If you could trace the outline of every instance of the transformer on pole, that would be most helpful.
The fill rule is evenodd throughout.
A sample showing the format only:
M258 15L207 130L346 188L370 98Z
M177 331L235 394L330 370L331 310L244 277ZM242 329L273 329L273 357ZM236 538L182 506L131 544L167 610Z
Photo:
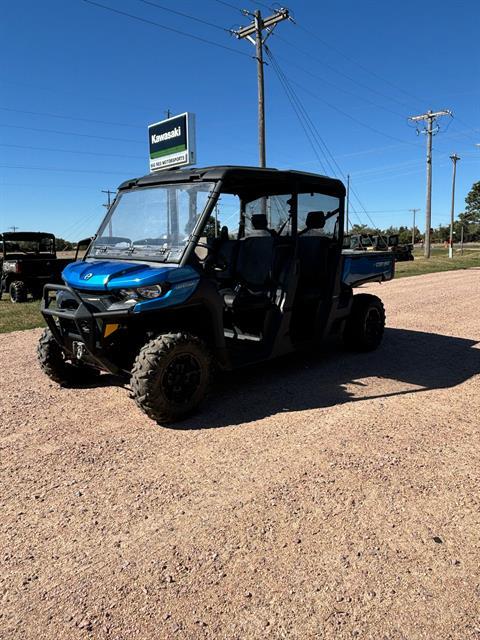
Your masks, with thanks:
M423 114L409 117L409 120L415 122L426 121L426 126L423 132L427 137L427 174L426 197L426 212L424 254L425 258L430 258L431 254L431 204L432 182L432 136L439 131L438 126L434 131L433 124L437 118L448 115L453 117L451 110L445 110L434 112L430 110Z
M237 38L242 39L246 38L256 47L257 73L258 109L258 133L259 155L259 167L266 167L265 117L263 51L265 43L275 27L279 22L290 19L289 9L281 7L268 17L263 18L259 9L252 13L244 9L243 13L253 17L253 22L249 25L232 32ZM265 38L263 34L264 30L266 33Z

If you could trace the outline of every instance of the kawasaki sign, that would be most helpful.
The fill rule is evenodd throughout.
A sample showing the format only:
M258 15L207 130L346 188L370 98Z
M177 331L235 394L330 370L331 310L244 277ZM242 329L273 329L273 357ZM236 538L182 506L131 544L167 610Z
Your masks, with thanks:
M149 147L150 169L151 172L177 166L182 166L196 163L195 144L195 125L194 114L190 113L181 114L148 126L149 140Z

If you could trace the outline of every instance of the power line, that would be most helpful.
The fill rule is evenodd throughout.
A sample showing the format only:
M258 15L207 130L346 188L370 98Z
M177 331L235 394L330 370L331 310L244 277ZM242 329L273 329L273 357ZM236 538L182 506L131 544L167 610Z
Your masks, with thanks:
M0 78L0 84L9 84L17 86L27 87L29 90L34 89L54 93L58 96L58 87L52 87L42 86L37 84L15 81L9 80L11 79ZM115 105L122 104L126 105L131 109L147 112L151 112L151 107L147 108L143 105L141 106L138 104L123 100L116 95L114 96ZM76 97L83 94L80 90L74 91L66 89L62 86L62 95L68 95ZM101 96L97 91L95 94L97 98L102 98L102 100L106 100L106 95ZM112 95L107 96L111 99Z
M9 112L26 114L31 115L39 115L39 116L55 118L85 122L89 123L110 125L117 126L133 128L144 128L137 125L107 121L97 120L58 114L17 109L0 106L0 110Z
M389 139L405 144L419 147L418 144L398 138L373 127L353 116L349 113L330 103L302 85L295 81L290 81L294 84L307 93L308 93L314 98L324 103L330 108L348 118L361 126L370 130L371 131Z
M410 160L405 162L389 165L385 165L381 167L375 167L368 169L355 171L351 173L357 178L367 177L372 174L374 175L398 170L406 167L419 165L423 162L419 160Z
M0 167L1 168L27 170L52 171L57 172L86 173L102 174L115 175L126 175L131 176L131 172L129 173L111 171L78 169L74 169L55 167L43 167L29 166L15 165L1 164Z
M319 144L321 143L342 177L345 182L347 179L345 174L342 170L325 142L318 131L318 130L305 109L290 84L288 79L273 56L272 52L268 49L269 54L272 64L277 71L277 75L280 74L288 86L303 110L306 118L310 123L311 127L315 134ZM356 191L350 185L350 189L361 208L374 227L376 226L369 214L367 212ZM332 166L328 160L328 164L332 167ZM356 213L353 207L352 208L355 214ZM336 172L333 170L334 176Z
M285 60L289 64L295 67L314 78L321 81L325 84L327 84L340 91L348 95L352 96L391 114L404 118L404 114L379 104L359 94L353 92L345 88L330 81L325 78L313 73L309 70L283 56L276 54L278 58ZM276 38L279 38L278 34ZM280 39L284 40L286 39L282 38Z
M213 23L207 21L201 18L182 12L164 6L150 0L136 0L144 4L149 5L161 10L189 19L208 26L227 33L230 33L230 30Z
M272 66L281 84L302 128L323 172L327 175L328 171L320 158L317 148L314 143L315 137L314 133L312 129L301 110L301 106L297 103L295 95L286 81L277 65L272 53L267 47L266 52L272 63ZM333 175L335 172L330 164L329 165ZM328 158L324 156L327 164L328 164ZM323 155L323 150L320 149Z
M269 11L273 11L276 9L272 8L272 5L268 5L258 0L248 0L250 3L256 6L261 6L269 10Z
M91 190L91 185L86 185L54 184L38 183L40 184L28 183L7 183L2 181L0 184L0 188L7 187L31 187L36 189L41 188L46 188L50 189L54 188L63 189L86 189Z
M242 13L242 10L238 7L224 0L211 0L217 3L228 7L232 9L241 13Z
M282 36L276 36L276 37L291 46L304 55L308 57L310 61L313 60L321 64L324 68L328 68L333 72L347 79L358 86L371 92L381 96L386 99L397 103L404 107L408 104L396 98L388 95L380 91L362 83L344 72L337 69L323 60L321 60L287 40Z
M357 66L364 71L379 79L399 91L419 102L425 102L425 100L407 91L401 87L391 82L391 81L361 64L356 60L345 54L345 52L324 40L317 34L311 31L297 22L295 22L298 28L320 42L329 49L334 51Z
M85 228L86 225L92 223L94 218L99 217L103 217L103 211L97 212L99 211L95 210L91 214L84 216L79 219L77 218L70 224L62 230L60 235L63 237L80 234L79 233L80 230ZM99 204L96 208L101 207Z
M311 140L307 132L306 135L312 145L314 140L315 141L325 160L333 176L337 175L335 169L330 161L321 144L324 140L317 136L317 133L314 128L311 120L303 105L279 65L269 48L267 52L272 63L274 70L289 98L292 103L296 104L298 110L310 131ZM322 167L323 166L320 160L319 161Z
M146 158L144 156L140 156L128 155L113 153L105 153L89 151L84 151L68 149L64 149L32 146L3 143L0 143L0 147L16 148L21 149L36 150L53 152L60 153L68 153L90 155L105 157L110 157L132 159L140 159L144 160Z
M168 27L157 22L131 14L109 6L98 3L93 0L81 0L84 2L101 8L106 10L129 18L140 22L154 26L161 29L175 33L178 35L199 41L205 44L208 44L237 54L246 57L250 58L252 57L248 54L233 48L184 31L172 27Z
M313 97L327 105L330 108L347 117L358 124L378 134L403 144L418 146L418 144L398 138L375 128L344 111L342 109L322 98L296 81L290 81L309 94ZM299 65L288 60L282 56L275 55L278 58L286 59L288 63L298 68L307 74L316 79L331 85L349 94L359 98L379 108L387 111L403 118L405 115L377 104L369 100L342 88L315 74ZM284 38L277 35L276 37L285 40Z
M18 129L31 131L52 133L56 134L80 137L99 139L111 141L127 142L131 143L140 144L144 145L146 143L136 140L113 137L101 136L89 134L83 134L75 132L53 130L41 128L28 127L24 126L7 124L0 123L0 127Z
M313 143L315 141L334 177L336 172L332 162L336 165L340 173L345 179L344 175L339 167L325 142L322 138L300 100L291 86L287 78L278 64L270 49L266 48L268 54L275 72L281 83L288 98L292 105L297 105L294 108L300 121L303 119L305 123L302 127L312 147L319 162L323 169L323 164ZM361 221L355 208L351 204L351 209L359 221ZM306 127L310 130L310 134L306 131Z
M478 138L478 134L472 135L474 132L478 131L478 127L477 129L471 127L456 116L455 115L455 120L467 127L468 131L457 131L457 135L462 135L467 138L471 140L472 142L476 142ZM451 122L450 120L449 125ZM471 131L471 133L468 132Z
M316 142L333 176L336 176L336 171L333 165L330 161L333 157L323 139L320 135L308 113L291 85L291 84L273 55L270 49L269 51L270 59L278 77L282 79L283 86L287 88L293 99L296 103L307 125L311 132L312 137Z

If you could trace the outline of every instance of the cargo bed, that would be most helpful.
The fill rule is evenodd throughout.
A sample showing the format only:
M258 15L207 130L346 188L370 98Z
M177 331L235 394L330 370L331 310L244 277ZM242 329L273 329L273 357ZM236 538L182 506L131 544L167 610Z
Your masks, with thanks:
M393 279L395 268L395 261L394 256L391 252L385 251L356 251L349 249L342 250L342 282L347 285L354 287L369 282L383 282Z

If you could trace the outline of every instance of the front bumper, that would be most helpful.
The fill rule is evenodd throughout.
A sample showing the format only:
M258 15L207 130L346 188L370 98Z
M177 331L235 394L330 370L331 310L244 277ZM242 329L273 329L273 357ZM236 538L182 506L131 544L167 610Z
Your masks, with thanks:
M41 308L41 312L50 330L59 344L68 352L76 358L75 345L80 344L86 353L86 360L92 364L115 375L122 375L127 373L106 357L105 324L121 324L131 313L131 309L118 309L110 311L101 311L95 310L74 290L64 285L47 284L44 288ZM56 297L50 296L50 292L58 293L63 291L78 305L74 308L60 308L51 306Z

